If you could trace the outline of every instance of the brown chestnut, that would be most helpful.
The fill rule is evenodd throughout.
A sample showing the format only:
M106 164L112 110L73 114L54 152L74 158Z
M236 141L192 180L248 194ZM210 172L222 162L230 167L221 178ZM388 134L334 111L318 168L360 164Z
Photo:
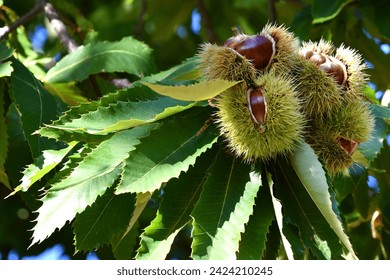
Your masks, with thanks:
M267 106L265 98L263 89L259 88L253 89L251 88L247 90L247 97L248 107L251 114L251 116L254 122L261 125L265 123L266 120Z
M346 83L348 75L347 72L345 65L334 57L328 57L328 59L331 63L327 65L322 67L321 66L319 67L329 74L333 75L334 78L339 85L344 86Z
M311 60L309 61L311 61L318 66L324 63L326 63L327 59L323 54L322 54L315 53L311 55L309 59Z
M332 56L329 56L325 54L311 51L307 51L305 52L301 52L301 55L316 65L322 70L328 74L332 75L337 83L342 86L346 85L347 77L347 73L345 65L340 61Z
M337 138L337 140L342 148L346 151L346 153L352 156L354 152L358 146L359 143L353 140L348 139L340 136L340 137Z
M262 70L268 67L272 61L276 51L275 46L275 41L271 36L253 35L239 34L228 39L224 44L225 47L228 47L233 49L240 54L250 60L256 69Z

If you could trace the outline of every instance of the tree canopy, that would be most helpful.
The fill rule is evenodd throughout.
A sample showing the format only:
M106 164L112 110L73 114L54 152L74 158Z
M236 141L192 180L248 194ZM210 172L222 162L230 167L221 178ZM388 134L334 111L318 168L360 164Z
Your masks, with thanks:
M55 244L62 244L66 254L76 259L85 258L85 253L94 252L103 259L388 259L390 248L390 140L389 136L390 62L390 20L386 13L390 8L388 1L348 0L237 0L233 1L123 0L102 1L0 0L0 58L0 214L0 256L6 260L11 250L21 257L39 254ZM258 34L255 41L262 48L271 41L273 54L264 69L254 69L257 56L245 51L237 30L249 35ZM339 171L338 153L329 155L328 140L338 141L349 168ZM300 135L291 134L292 144L286 142L292 126ZM255 136L245 140L235 130ZM246 115L244 124L233 120ZM364 128L370 132L366 140L362 135ZM239 97L224 98L239 91ZM342 101L333 103L333 93Z

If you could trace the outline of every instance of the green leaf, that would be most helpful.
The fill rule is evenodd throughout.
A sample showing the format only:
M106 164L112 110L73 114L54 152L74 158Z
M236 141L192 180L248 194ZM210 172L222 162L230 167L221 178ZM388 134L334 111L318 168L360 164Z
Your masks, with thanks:
M202 133L198 133L209 119L211 112L209 108L202 109L196 108L185 112L179 116L174 116L169 119L164 120L159 128L151 133L149 137L144 138L142 142L126 161L123 174L117 189L117 193L134 192L152 192L160 187L160 185L172 178L177 178L182 171L187 171L190 165L194 164L197 157L210 148L217 139L219 135L217 128L212 124ZM158 141L158 146L155 142Z
M132 226L131 230L126 232L124 235L122 233L118 234L116 238L113 239L111 243L114 256L117 260L127 260L131 259L134 255L135 248L139 239L140 226L139 226L138 222L133 226Z
M84 211L76 216L73 226L75 235L74 237L75 241L76 251L90 251L95 250L104 245L110 244L116 238L118 234L123 234L126 230L134 209L135 199L135 194L130 194L114 195L114 188L109 188L103 196L99 197L92 205L87 207Z
M169 83L183 81L194 81L198 79L202 76L199 67L198 68L199 63L199 59L197 57L193 57L187 59L180 64L173 67L167 70L146 77L141 80L143 81L153 83L160 82L164 84Z
M136 201L134 210L125 232L121 234L112 242L112 246L113 252L117 255L119 259L124 259L122 258L129 259L132 254L128 251L128 254L123 251L127 250L135 246L131 246L136 244L132 238L135 235L134 230L135 226L138 226L138 220L145 209L148 203L152 197L153 193L146 192L148 193L136 193ZM123 246L130 246L128 247L123 249Z
M14 70L12 66L11 67L12 62L10 61L6 61L8 62L4 62L0 64L0 78L7 76L11 76L11 74L13 71Z
M368 212L369 212L370 202L369 191L367 182L368 180L368 170L364 167L358 164L354 164L350 169L350 173L349 176L341 175L335 177L332 181L332 186L336 193L336 197L337 201L341 202L345 199L352 194L354 204L362 218L367 218Z
M172 243L177 234L185 225L191 221L190 215L199 196L204 182L208 176L207 170L215 158L215 148L208 151L197 160L195 166L190 168L186 173L182 173L178 179L174 178L168 182L164 189L163 199L158 210L156 217L146 229L141 236L141 245L137 254L136 259L165 259L171 248Z
M269 173L267 173L267 178L269 182L269 187L273 206L276 220L279 230L281 236L281 240L283 244L288 260L294 260L294 255L298 255L300 251L304 250L300 240L294 240L291 231L292 228L287 226L287 223L284 218L281 201L275 195L274 187L274 183L271 178Z
M314 152L307 143L301 143L290 158L292 166L307 192L312 200L331 228L338 237L343 245L348 251L351 256L356 259L356 256L349 239L344 230L343 225L334 211L334 206L331 199L325 173ZM321 237L321 232L317 232L318 237ZM323 230L325 230L322 225Z
M358 151L363 155L367 162L366 163L367 166L375 159L383 145L383 141L386 137L388 130L388 126L384 120L385 119L390 119L390 109L376 104L369 104L370 111L375 118L375 125L371 137L368 141L361 143L358 147ZM360 155L358 154L353 156L354 159Z
M148 75L153 69L151 50L147 45L131 37L124 37L121 41L113 42L100 42L80 47L75 51L69 54L62 59L52 68L48 72L45 78L45 82L50 83L62 83L74 81L80 81L86 79L89 75L104 72L125 72L139 76Z
M171 0L167 6L165 2L156 2L152 5L148 6L148 13L149 23L157 29L153 34L151 39L157 43L159 42L165 45L167 41L171 39L175 34L174 30L179 26L187 22L191 14L191 12L194 8L194 3L185 1L177 0ZM172 7L176 7L174 13L172 13ZM181 51L180 47L178 51Z
M5 44L1 43L0 44L0 61L3 61L9 58L13 55L14 51L13 49L8 48Z
M283 259L284 258L284 254L282 252L281 244L282 246L281 240L282 242L280 231L276 219L274 219L269 226L268 229L264 251L262 253L262 259L267 260Z
M136 195L136 199L135 208L132 216L128 226L127 231L125 234L131 230L138 220L148 203L152 197L153 193L149 192L145 192L147 193L137 193Z
M282 206L283 222L283 228L280 230L289 242L292 250L294 259L301 259L306 257L304 252L311 252L316 259L340 259L342 252L342 247L337 236L328 224L300 181L299 177L295 173L292 168L285 159L280 159L275 164L274 170L272 171L275 184L274 189L274 195L276 199L279 199ZM327 247L323 247L323 244L327 244ZM291 253L288 255L291 260Z
M49 129L57 129L66 130L72 132L85 132L90 134L103 135L148 123L151 123L188 109L196 105L196 103L180 101L167 97L158 96L155 98L148 88L138 86L127 91L128 95L131 95L131 100L123 101L120 100L115 103L108 104L108 106L100 106L95 110L82 114L79 118L72 119L68 122L58 123L67 119L63 118L51 125L45 126ZM146 96L150 96L154 99L145 99ZM68 112L68 118L74 112Z
M56 99L46 91L38 80L17 60L13 59L13 66L15 70L12 74L11 78L12 84L12 95L21 117L22 125L25 135L30 147L33 158L36 158L41 155L43 150L56 148L57 144L53 141L49 139L45 139L33 134L40 127L45 123L49 123L51 120L55 119L64 108L64 104L60 102L60 100Z
M107 188L111 187L122 171L123 163L128 156L129 152L135 149L135 145L140 143L139 139L144 137L149 134L151 130L155 128L156 124L151 124L117 133L110 138L99 145L75 167L68 176L57 182L50 188L42 199L43 204L38 210L39 215L34 230L32 244L42 241L53 232L56 228L60 228L68 221L72 220L76 214L81 212L95 201L97 197L104 194Z
M175 99L187 101L196 101L207 100L212 98L223 92L228 89L242 82L243 81L238 81L214 80L209 81L202 81L198 83L190 85L184 85L172 86L168 85L154 84L146 82L142 82L142 83L161 95L168 96Z
M330 20L336 17L344 7L353 1L354 0L339 0L331 1L315 0L312 7L313 23L314 24L322 23Z
M60 163L61 163L64 157L74 148L77 143L76 141L69 143L68 147L60 150L45 150L42 155L37 158L34 164L30 164L23 172L23 177L21 180L21 184L17 186L14 190L9 196L13 195L20 191L26 192L33 184L39 180L48 173Z
M12 139L12 141L8 141L8 149L7 156L5 164L5 168L7 171L8 178L12 187L18 184L22 176L21 170L27 165L34 161L33 160L25 135L25 134L22 128L21 118L19 113L14 103L11 103L6 114L6 132L8 133L8 139Z
M390 39L390 20L388 16L388 12L390 7L388 1L374 1L364 0L359 2L359 9L362 13L363 17L365 20L365 25L371 26L372 24L376 28L375 32L374 37L379 37L377 38L385 37L385 39ZM371 29L367 30L371 33Z
M221 150L213 164L208 171L209 175L203 186L203 190L199 199L191 215L193 219L193 232L192 255L192 259L235 259L238 248L241 235L244 231L244 227L252 213L255 197L260 185L259 177L255 174L249 174L250 170L250 166L245 164L234 158L229 157Z
M202 75L200 70L198 66L199 64L199 60L197 57L193 57L188 59L182 63L172 68L169 73L165 78L164 76L163 82L170 81L193 81L199 79Z
M390 230L390 172L389 174L390 166L390 146L386 142L383 148L378 156L375 160L373 164L373 174L376 178L378 182L379 189L379 193L377 195L379 209L378 210L380 213L380 223L381 223L377 229L381 235L381 249L383 255L388 256L390 252L390 246L389 242L390 234L389 236Z
M379 100L376 98L376 94L375 90L371 87L367 85L366 85L363 90L363 95L368 98L369 102L376 104L379 104Z
M372 170L374 175L378 181L378 185L380 190L379 205L381 209L387 213L386 209L388 204L390 200L390 160L389 162L390 154L390 149L389 144L385 143L379 155L372 164Z
M390 108L375 104L369 104L369 107L373 115L378 118L389 119L390 119Z
M370 203L368 184L367 185L368 178L368 174L367 169L361 167L356 166L352 172L351 177L351 178L353 182L353 190L352 194L355 204L356 207L363 218L368 218Z
M360 30L364 29L360 21L358 23L349 27L347 31L342 38L346 42L350 42L350 46L356 49L358 49L362 56L365 60L370 62L374 66L366 71L370 76L370 81L376 85L378 89L385 90L388 88L389 84L388 78L386 78L390 76L390 68L387 66L390 65L390 56L383 53L380 47L377 43L374 38L366 36L368 35Z
M10 183L5 168L4 164L5 164L8 152L8 140L7 125L5 115L5 105L4 98L6 94L5 93L5 87L4 80L0 80L0 144L1 142L0 149L0 183L4 184L7 188L11 189Z
M45 87L48 91L57 96L65 103L68 105L75 106L80 104L81 103L87 103L88 99L87 98L83 96L83 92L73 83L66 83L62 84L45 84Z
M266 182L263 177L263 184L260 189L256 197L253 212L248 222L245 227L245 232L241 236L241 240L237 258L243 260L258 260L262 259L266 247L267 235L270 227L275 218L275 216L271 197L270 192L268 185L264 185L264 181Z
M55 184L65 178L70 176L74 170L84 159L85 158L89 156L92 152L99 145L97 144L94 145L90 144L84 143L84 145L78 149L79 150L74 151L68 155L67 160L63 165L63 167L57 172L54 175L48 182L47 185L50 186Z

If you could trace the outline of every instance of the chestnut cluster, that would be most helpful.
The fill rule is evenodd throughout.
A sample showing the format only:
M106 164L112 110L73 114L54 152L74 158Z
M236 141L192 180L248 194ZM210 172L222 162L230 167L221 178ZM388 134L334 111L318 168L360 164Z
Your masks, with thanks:
M217 108L215 119L231 150L246 161L267 160L278 155L291 153L298 142L303 141L309 143L330 174L346 173L353 162L352 156L359 144L369 139L373 126L373 120L363 96L363 89L368 80L364 71L366 67L357 51L343 45L336 48L329 42L322 40L318 42L301 42L283 26L266 25L258 35L246 35L238 31L221 46L207 43L203 44L199 53L200 67L206 80L221 79L243 82L217 96L213 102Z

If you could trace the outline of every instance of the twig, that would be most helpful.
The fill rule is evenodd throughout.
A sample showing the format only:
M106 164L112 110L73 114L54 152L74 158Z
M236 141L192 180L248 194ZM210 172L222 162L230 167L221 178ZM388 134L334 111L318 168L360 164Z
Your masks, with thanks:
M44 8L45 13L57 35L60 41L64 46L69 53L74 52L79 46L73 38L69 34L65 25L61 19L59 15L51 3L47 3ZM118 88L123 88L128 87L132 84L126 79L110 79L110 81L114 86ZM91 85L94 90L97 97L101 97L101 93L96 80L94 77L90 77L89 81L91 82Z
M46 0L36 0L35 6L27 13L21 17L16 21L7 26L0 28L0 40L4 39L11 33L16 30L19 26L23 25L37 16L43 10L50 23L57 35L60 41L69 53L74 52L79 46L73 38L69 34L65 25L61 19L58 13L53 6L53 5ZM131 83L126 79L111 79L111 82L118 88L130 87ZM92 87L96 90L97 86L96 81L92 81ZM100 93L101 92L97 91L96 93L99 97Z
M54 8L52 4L48 2L48 3L45 4L44 8L45 14L56 33L60 41L64 46L67 50L70 53L74 51L78 48L78 45L74 39L70 37L70 36L65 25L61 20L58 13L57 12Z
M42 11L44 6L46 2L46 0L36 0L35 6L27 13L14 22L7 26L0 28L0 40L2 40L8 36L11 33L16 30L19 26L23 25L32 19Z
M276 23L277 21L277 16L276 7L275 3L276 5L276 0L268 0L268 4L269 16L270 23Z
M206 34L209 42L213 43L217 42L217 37L212 27L209 15L207 10L204 4L203 0L197 0L197 4L198 8L203 20L204 20L206 30Z
M140 38L141 36L144 24L145 16L147 8L147 2L146 0L142 0L141 3L141 10L138 19L137 24L135 28L134 34L136 38Z

